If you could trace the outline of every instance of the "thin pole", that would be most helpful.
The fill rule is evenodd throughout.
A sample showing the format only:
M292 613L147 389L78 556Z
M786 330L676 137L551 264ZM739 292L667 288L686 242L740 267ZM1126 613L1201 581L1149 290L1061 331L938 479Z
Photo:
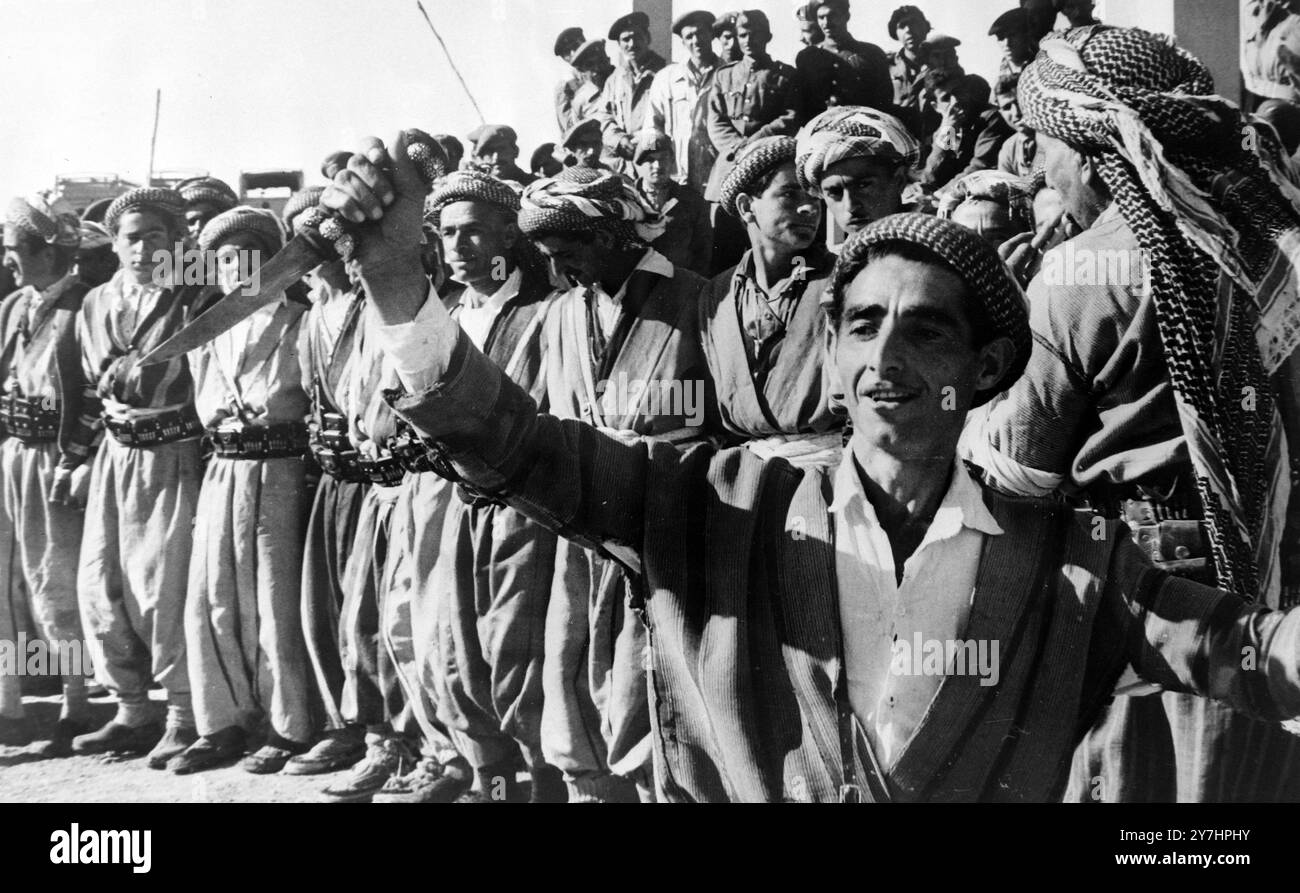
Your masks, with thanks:
M155 160L156 141L158 132L160 111L161 93L161 88L156 89L155 109L155 113L151 140L148 173L145 186L152 186L153 173Z
M446 56L450 66L473 105L479 117L482 124L486 124L486 120L478 104L455 63L446 44L434 25L421 2L417 0L417 6L422 14Z

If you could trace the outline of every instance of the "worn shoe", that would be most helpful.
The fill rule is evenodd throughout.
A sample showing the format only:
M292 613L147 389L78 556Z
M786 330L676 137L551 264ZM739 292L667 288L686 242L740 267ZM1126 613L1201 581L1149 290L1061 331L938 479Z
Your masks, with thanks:
M196 730L192 727L169 727L147 757L147 764L149 768L160 771L167 769L170 761L195 744L199 737Z
M568 790L560 770L548 764L532 767L530 771L531 781L529 803L566 803L568 799Z
M38 748L38 753L45 758L62 758L71 756L73 752L72 745L75 738L91 731L89 725L81 721L68 718L60 718L56 724L53 737Z
M374 794L372 803L452 803L471 788L474 775L467 761L458 756L444 764L434 757L425 757L409 772L404 775L390 777L379 792Z
M31 724L27 718L12 718L0 717L0 746L22 747L31 743L33 739Z
M72 740L72 751L76 754L125 753L144 753L149 751L159 740L163 733L162 724L152 723L136 727L128 726L113 720L94 732L77 736Z
M244 753L246 738L244 730L235 725L206 736L201 737L185 750L171 759L167 764L168 770L177 775L186 775L212 768Z
M331 731L306 752L292 757L284 764L283 775L307 775L328 773L353 766L364 758L367 750L364 738L364 731L357 727Z
M364 759L356 765L346 778L326 788L321 794L327 802L369 802L383 787L391 776L400 775L414 767L419 761L419 753L403 738L389 737L369 745Z
M273 774L281 771L292 757L302 754L308 749L306 745L273 735L260 749L241 760L239 767L245 771L254 774Z

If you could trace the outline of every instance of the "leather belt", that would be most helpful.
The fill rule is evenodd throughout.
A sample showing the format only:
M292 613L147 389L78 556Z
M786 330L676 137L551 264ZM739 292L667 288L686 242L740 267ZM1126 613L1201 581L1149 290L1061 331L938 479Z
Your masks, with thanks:
M379 459L369 459L361 456L357 461L358 468L366 481L381 486L395 486L401 483L405 477L407 470L395 456L388 455Z
M104 416L105 427L120 444L129 447L146 447L174 442L199 436L204 433L204 428L192 406L181 410L173 410L150 416L121 421Z
M0 424L8 434L26 443L48 443L57 441L60 427L61 416L58 403L54 401L27 399L11 392L0 401Z
M229 426L207 430L206 438L216 456L231 459L253 460L302 457L308 449L307 425L296 423L280 423L267 425L247 425Z
M348 437L346 420L340 413L322 412L317 414L309 433L309 447L315 459L325 473L340 481L356 483L369 483L369 478L362 473L358 465L359 455Z

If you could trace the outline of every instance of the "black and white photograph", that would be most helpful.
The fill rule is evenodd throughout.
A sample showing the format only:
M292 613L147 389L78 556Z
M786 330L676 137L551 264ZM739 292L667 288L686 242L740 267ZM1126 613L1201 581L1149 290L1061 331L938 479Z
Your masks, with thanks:
M11 823L36 804L311 804L308 819L328 823L340 804L1059 804L1050 815L1109 821L1126 805L1300 803L1300 454L1300 241L1300 1L1270 0L1035 0L976 2L589 0L2 0L0 176L0 800ZM1169 821L1127 821L1111 849L1196 866L1250 864L1249 823ZM38 862L148 866L148 842L92 823L43 828Z

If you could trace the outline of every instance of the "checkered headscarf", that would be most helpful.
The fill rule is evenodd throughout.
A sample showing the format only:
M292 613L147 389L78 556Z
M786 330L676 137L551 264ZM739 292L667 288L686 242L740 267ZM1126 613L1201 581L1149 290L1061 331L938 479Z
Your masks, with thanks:
M426 214L436 219L439 212L448 205L460 201L482 202L496 205L513 212L518 212L520 208L520 193L507 183L481 171L468 169L453 172L434 183L432 191L425 201Z
M80 221L72 207L64 200L49 191L43 191L26 198L13 198L6 211L4 225L52 245L75 247L80 243Z
M1280 430L1275 417L1271 376L1300 343L1300 194L1290 185L1271 181L1243 140L1243 121L1236 107L1217 96L1207 67L1166 37L1135 29L1088 26L1043 41L1039 57L1021 74L1019 102L1028 124L1087 153L1148 259L1157 322L1208 525L1219 585L1253 600L1259 593L1272 604L1276 597L1276 556L1266 520L1287 495L1286 474L1278 475Z
M294 219L305 211L318 205L325 188L321 186L310 186L292 194L282 210L281 218L287 228L292 232Z
M198 177L181 182L176 188L187 204L198 202L208 202L223 211L231 209L240 203L238 197L232 188L222 180L212 177Z
M1032 350L1032 340L1025 294L994 248L976 233L951 221L924 214L905 213L888 216L851 235L842 247L832 272L828 287L831 303L842 307L844 291L865 266L873 249L901 245L914 245L933 252L966 284L968 299L976 302L997 336L1010 338L1015 350L1015 360L995 390L984 391L976 396L975 406L981 405L1012 385L1024 372Z
M920 162L921 146L904 124L892 115L864 106L844 106L829 109L813 118L797 134L797 168L801 186L815 194L827 168L837 163L854 158L876 159L891 162L915 172Z
M747 193L754 183L783 164L796 161L796 140L791 136L774 136L759 139L743 147L737 155L734 166L724 179L720 187L719 200L722 207L733 216L738 216L735 201L740 194Z
M627 178L615 172L576 166L567 168L555 177L537 180L523 191L518 221L521 230L526 236L544 232L571 233L591 232L603 229L614 233L624 248L636 247L648 241L642 233L645 224L658 216Z
M282 226L276 215L268 210L239 206L219 214L206 223L199 235L198 246L203 251L214 250L230 237L240 233L249 233L258 238L271 255L283 248L284 236Z
M150 211L161 215L179 228L184 229L185 201L179 193L171 189L156 187L137 187L126 192L114 199L105 213L104 226L115 235L122 216L131 211Z

